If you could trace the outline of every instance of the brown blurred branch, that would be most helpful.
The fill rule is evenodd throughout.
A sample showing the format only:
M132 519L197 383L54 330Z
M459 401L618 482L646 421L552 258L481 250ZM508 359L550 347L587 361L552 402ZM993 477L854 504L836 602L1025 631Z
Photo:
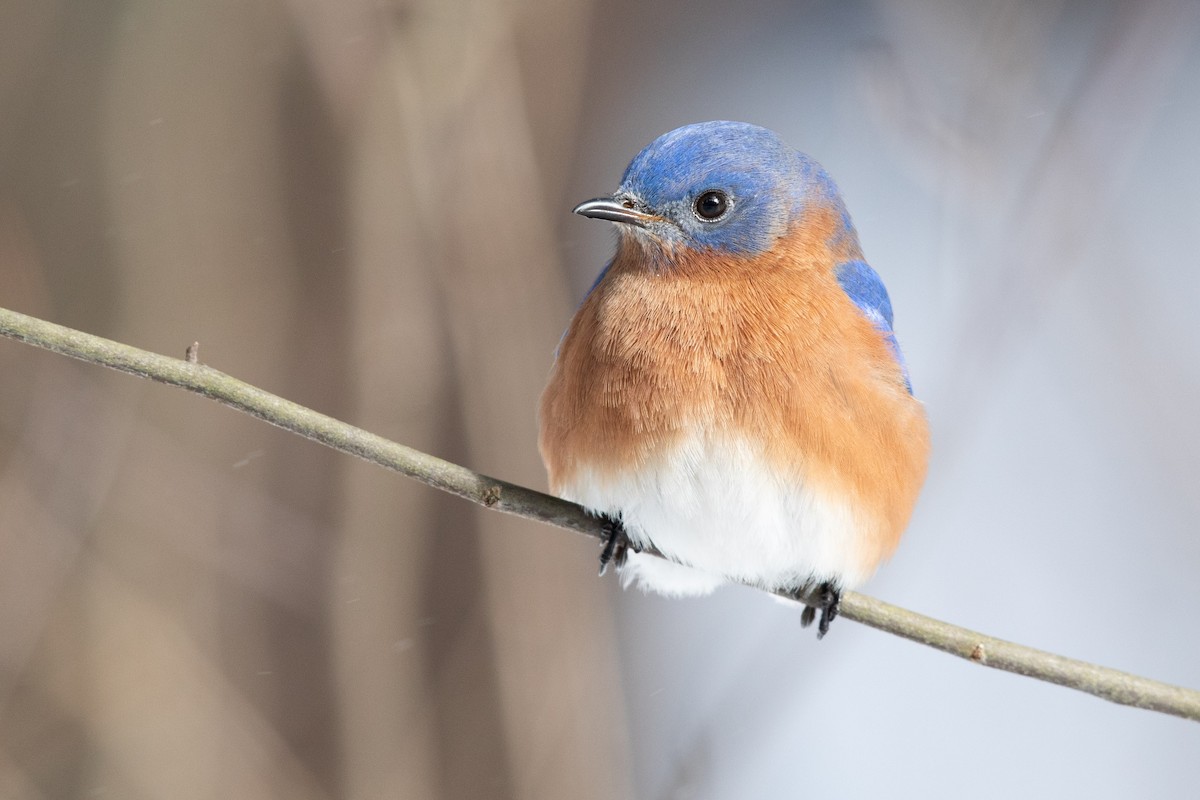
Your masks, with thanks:
M356 456L481 505L598 538L603 534L601 523L574 503L486 476L385 439L266 392L202 364L163 356L0 308L0 335L68 356L194 392L335 449ZM857 593L847 593L841 601L841 616L980 664L1086 692L1113 702L1200 721L1200 691L1175 686L998 639L912 612Z

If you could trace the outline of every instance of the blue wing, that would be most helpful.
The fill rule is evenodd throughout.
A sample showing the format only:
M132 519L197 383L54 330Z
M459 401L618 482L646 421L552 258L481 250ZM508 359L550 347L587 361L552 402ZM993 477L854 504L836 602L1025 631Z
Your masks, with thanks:
M900 365L906 386L911 395L912 388L904 358L893 330L893 310L886 288L876 272L863 260L854 260L839 264L835 270L835 275L841 287L855 304L885 337Z

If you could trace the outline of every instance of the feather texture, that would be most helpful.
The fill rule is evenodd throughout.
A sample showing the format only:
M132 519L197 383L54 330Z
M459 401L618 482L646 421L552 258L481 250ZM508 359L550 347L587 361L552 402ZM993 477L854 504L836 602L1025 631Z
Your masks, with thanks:
M832 182L815 162L785 147L768 131L736 123L707 123L668 134L634 159L616 196L640 224L621 224L618 252L578 310L562 340L540 407L540 447L553 491L598 512L621 517L633 541L656 546L679 564L633 556L622 571L624 579L666 594L703 594L729 578L781 589L820 581L847 588L860 584L893 552L910 517L925 475L930 440L924 410L913 396L892 328L891 304L882 283L863 259L853 227ZM713 188L728 192L729 213L712 225L691 212L696 196Z

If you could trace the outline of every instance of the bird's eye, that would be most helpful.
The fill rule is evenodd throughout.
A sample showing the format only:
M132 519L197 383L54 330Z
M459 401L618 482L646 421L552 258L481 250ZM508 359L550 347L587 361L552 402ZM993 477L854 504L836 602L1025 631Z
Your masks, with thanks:
M699 195L695 202L694 207L695 212L701 220L711 222L720 219L727 211L729 206L728 197L724 192L717 190L707 190Z

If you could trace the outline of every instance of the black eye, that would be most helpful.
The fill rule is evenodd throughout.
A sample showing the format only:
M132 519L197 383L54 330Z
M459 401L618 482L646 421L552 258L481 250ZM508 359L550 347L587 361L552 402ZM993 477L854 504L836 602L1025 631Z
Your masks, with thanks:
M714 221L725 215L729 205L727 196L724 192L717 190L708 190L699 195L694 204L695 213L704 221Z

